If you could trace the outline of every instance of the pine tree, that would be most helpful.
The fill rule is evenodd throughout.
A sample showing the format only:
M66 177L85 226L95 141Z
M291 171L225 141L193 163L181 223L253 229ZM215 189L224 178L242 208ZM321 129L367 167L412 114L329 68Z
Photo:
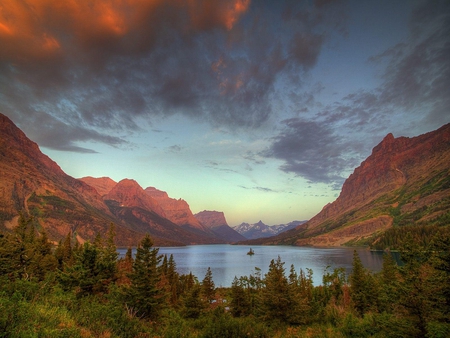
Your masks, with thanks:
M201 288L199 284L195 283L186 293L183 302L183 308L182 312L185 318L190 318L195 319L200 317L203 312L205 308L204 302L201 299Z
M176 264L174 260L172 253L169 258L167 270L167 279L169 283L170 287L170 301L172 305L176 305L178 301L179 293L179 276L176 270Z
M128 285L131 283L129 277L132 271L132 268L134 260L132 255L132 251L131 247L128 247L124 258L121 258L118 262L117 267L118 273L118 277L117 284L120 285Z
M276 261L272 259L269 266L269 270L264 279L265 286L262 290L260 299L261 303L261 309L263 318L267 320L273 320L281 322L286 321L291 304L289 297L289 286L288 281L285 275L284 262L283 263L279 256Z
M209 303L211 303L215 296L215 285L212 276L212 272L209 266L202 282L202 294L205 298L205 300Z
M351 297L355 308L359 315L363 315L368 309L370 305L367 298L366 289L368 287L366 271L356 250L354 250L352 267L353 267L351 276L350 277L350 287Z
M231 297L230 308L231 314L235 317L239 317L248 315L250 311L250 302L243 286L242 281L235 277L232 283L231 290Z
M133 265L132 273L130 275L131 284L128 292L131 305L140 317L155 319L159 317L163 308L165 297L164 290L157 287L161 277L158 267L161 261L162 257L158 254L159 250L153 247L153 242L148 234L146 235L138 247Z
M30 280L35 279L39 281L43 280L48 272L53 271L56 267L57 263L52 252L52 246L44 230L41 234L37 234L32 218L26 218L21 216L17 227L13 229L13 232L5 235L0 239L0 275L7 275L11 280L20 279Z
M398 291L399 281L398 268L394 259L391 254L384 254L383 257L383 265L380 277L380 294L379 298L380 302L380 309L388 313L393 313L395 308L397 305L399 296Z

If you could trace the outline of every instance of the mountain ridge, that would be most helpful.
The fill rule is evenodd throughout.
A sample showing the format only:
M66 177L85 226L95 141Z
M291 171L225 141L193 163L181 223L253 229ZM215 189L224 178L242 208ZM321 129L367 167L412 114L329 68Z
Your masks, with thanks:
M381 233L394 226L404 226L410 224L444 224L450 213L450 123L438 129L412 138L404 137L396 138L390 133L373 149L371 155L358 166L345 182L338 198L333 202L328 204L316 215L307 222L294 229L272 238L258 241L259 244L282 244L322 246L357 245L366 245L374 242Z
M94 179L95 178L76 179L66 174L57 163L41 152L38 145L32 141L5 115L0 114L0 172L2 179L0 183L0 228L8 232L18 224L20 215L31 221L35 228L46 231L50 239L56 242L66 237L69 232L81 243L87 240L93 241L97 233L105 235L113 222L116 227L116 244L120 246L135 246L147 233L153 236L155 246L198 244L225 243L217 235L198 229L181 227L167 219L164 211L158 203L142 189L135 180L125 179L117 183L108 178ZM97 184L91 182L96 180Z

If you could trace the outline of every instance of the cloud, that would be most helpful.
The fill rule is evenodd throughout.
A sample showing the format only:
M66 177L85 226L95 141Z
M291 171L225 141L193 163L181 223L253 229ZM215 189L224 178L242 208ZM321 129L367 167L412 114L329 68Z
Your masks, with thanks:
M240 185L239 187L246 190L257 190L263 192L279 192L275 190L269 188L256 186L252 187L248 187Z
M385 66L381 84L373 90L361 90L354 92L331 104L318 110L315 116L289 119L282 122L282 129L271 140L271 144L262 154L267 157L283 160L280 170L293 173L312 182L319 182L331 184L338 188L348 172L358 165L363 158L368 156L372 147L381 141L388 132L392 132L397 136L415 136L421 131L435 129L449 122L450 114L450 44L450 3L446 1L425 2L413 9L410 20L411 33L406 43L400 43L377 55L372 56L368 61ZM305 102L304 98L294 96L294 99Z
M30 0L24 1L4 0L0 14L0 66L0 111L17 120L24 120L42 110L62 122L62 127L95 130L101 135L137 131L141 126L136 121L147 121L150 125L156 119L177 114L208 122L214 126L223 126L232 130L261 127L275 115L271 101L278 91L276 84L280 79L292 77L292 86L299 86L298 79L315 64L329 33L334 34L333 28L344 20L329 9L338 7L334 2L316 6L290 2L264 3L253 4L248 0L151 0L110 0L80 1ZM73 142L83 141L68 130Z
M315 183L341 184L343 181L342 173L350 166L351 159L347 158L345 154L348 154L351 149L351 145L342 141L333 131L324 124L320 124L316 122L303 120L299 118L294 118L283 121L284 127L277 136L272 138L272 143L269 148L262 152L264 156L278 159L284 162L279 168L286 173L291 172L308 180Z
M103 134L91 129L66 124L53 118L52 116L44 113L35 114L32 121L26 121L26 123L30 123L27 128L29 132L27 135L41 146L56 150L83 153L98 153L94 150L79 146L75 143L78 141L86 142L87 141L97 142L107 144L113 147L116 147L128 145L128 142L119 137Z
M174 153L178 153L182 151L183 149L183 147L179 145L173 145L169 147L168 146L168 151Z

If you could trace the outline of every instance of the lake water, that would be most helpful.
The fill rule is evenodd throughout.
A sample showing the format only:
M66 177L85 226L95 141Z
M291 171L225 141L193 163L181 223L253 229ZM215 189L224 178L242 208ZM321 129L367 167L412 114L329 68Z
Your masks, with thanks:
M194 245L182 247L159 247L159 254L173 255L179 274L186 274L192 272L201 282L210 266L216 287L222 286L230 287L235 276L248 276L255 273L255 267L261 269L262 276L268 272L270 261L280 256L285 268L287 277L292 263L298 273L302 269L306 272L307 268L312 269L314 285L321 285L324 272L327 267L331 273L334 268L344 268L348 274L351 272L354 248L320 248L285 246L252 246L255 255L246 255L251 246L231 245ZM361 248L356 248L364 266L374 272L380 271L382 266L382 253L374 252ZM119 249L120 256L124 256L127 249Z

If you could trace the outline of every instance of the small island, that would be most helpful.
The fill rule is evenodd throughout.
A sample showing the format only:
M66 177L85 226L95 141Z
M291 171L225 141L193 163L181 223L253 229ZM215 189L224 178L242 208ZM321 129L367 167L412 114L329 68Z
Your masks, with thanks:
M250 256L254 255L254 252L251 247L250 249L247 253L247 255L251 255Z

